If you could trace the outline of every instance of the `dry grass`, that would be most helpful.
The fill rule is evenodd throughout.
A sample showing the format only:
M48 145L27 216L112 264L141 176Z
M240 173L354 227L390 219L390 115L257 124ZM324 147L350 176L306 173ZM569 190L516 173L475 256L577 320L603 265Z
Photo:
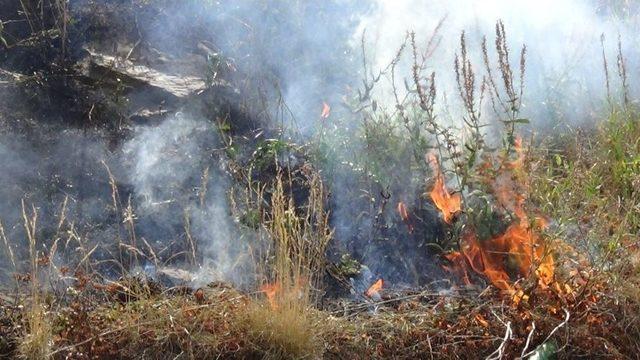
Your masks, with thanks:
M302 309L294 306L285 306L274 309L262 303L253 303L248 307L245 318L248 338L254 347L264 353L265 358L276 359L291 358L295 359L304 358L319 358L323 352L323 347L325 331L321 318L317 315L317 311L311 308Z
M553 291L537 294L517 306L506 304L496 291L439 293L428 290L394 294L387 292L383 301L376 303L349 303L342 307L335 303L335 311L311 309L302 314L288 309L275 310L250 294L243 294L229 287L205 287L203 297L187 294L159 294L124 303L80 300L60 309L52 318L54 342L47 353L30 353L36 356L47 355L57 359L82 357L84 353L100 359L175 358L352 358L356 359L413 358L420 356L439 359L448 358L474 359L486 357L502 348L504 358L515 358L534 350L542 343L548 343L560 349L559 358L582 356L624 358L633 355L633 340L623 326L610 318L609 314L619 315L622 308L612 304L596 291L586 295L600 297L598 308L572 298L562 298Z
M43 304L39 303L38 298L32 298L33 303L30 307L30 309L26 315L28 326L28 332L19 345L18 350L21 357L27 359L45 359L49 358L50 350L53 344L53 335L49 317L44 309Z
M77 242L80 259L73 289L56 300L65 304L54 308L44 298L36 233L37 211L22 204L31 265L27 306L6 306L18 315L5 317L5 304L0 300L0 335L8 323L19 334L16 354L28 359L57 358L274 358L512 358L525 357L542 344L554 344L560 358L583 356L621 358L637 356L640 345L640 263L638 234L640 230L640 125L630 110L624 61L619 54L618 73L623 80L624 110L614 110L603 128L590 134L595 142L584 144L584 133L556 146L555 151L533 150L531 200L561 225L557 237L570 240L570 246L555 249L566 257L557 257L559 281L548 288L525 288L526 296L516 303L492 289L465 291L453 289L439 294L431 289L402 293L386 293L380 301L342 299L319 306L328 245L332 237L325 202L325 193L319 174L309 166L294 173L277 168L275 177L248 190L252 195L245 200L248 217L245 225L265 230L270 245L255 264L263 270L260 281L266 284L261 292L252 293L217 284L196 290L183 288L165 289L145 279L127 277L129 271L146 259L158 266L158 257L146 239L136 234L136 213L131 201L121 200L117 182L108 168L114 217L118 218L116 263L124 279L102 282L91 266L93 249L72 232L66 243ZM463 190L486 145L480 129L487 120L480 115L484 93L504 126L504 147L508 154L512 148L517 124L526 123L519 115L525 64L525 49L520 52L519 69L511 68L504 26L498 22L496 44L497 64L490 64L486 39L481 48L487 78L478 83L467 54L466 39L462 36L455 72L467 116L464 132L471 134L465 144L458 144L452 129L437 124L434 112L436 97L435 74L425 74L431 46L419 55L413 34L398 52L398 58L406 47L413 51L412 96L401 100L395 88L397 58L389 65L397 105L391 114L372 116L364 126L366 148L363 173L379 175L375 183L395 183L408 174L423 186L426 169L423 158L427 149L437 148L453 163ZM67 3L55 0L55 26L62 36L62 57L66 52ZM361 111L375 113L378 106L369 93L382 74L365 81L365 90L359 96ZM197 263L197 241L191 237L189 217L185 217L186 257L192 266ZM304 177L307 194L303 203L294 202L294 177ZM277 141L259 160L266 170L273 154L290 145ZM64 207L48 258L54 257L65 215ZM16 260L0 223L0 234L15 269ZM586 262L571 263L573 250L589 255ZM31 14L25 6L25 15L32 28L38 26ZM408 171L395 171L404 158ZM199 195L202 206L207 191L204 185ZM380 188L371 186L368 193L377 194ZM350 148L347 156L361 156ZM208 167L201 183L207 184Z
M266 216L265 222L273 244L273 248L269 278L283 290L276 293L284 295L279 299L284 305L289 302L291 306L298 306L307 307L313 302L313 295L310 291L318 286L321 279L325 264L325 252L331 237L331 232L328 221L328 215L324 209L324 190L323 185L317 173L310 172L308 179L309 196L305 205L297 207L291 196L286 194L284 181L282 173L277 175L271 200L271 210ZM293 188L289 174L289 189ZM294 296L285 295L290 293L297 294Z
M532 198L561 223L572 224L591 214L584 225L589 239L610 250L608 268L587 267L580 270L589 280L569 274L570 267L560 265L563 257L558 258L559 275L573 291L557 288L529 290L528 299L513 305L495 291L438 293L428 290L402 294L387 293L379 303L346 301L319 309L316 302L325 260L323 255L330 237L322 184L315 173L308 173L309 198L304 204L295 204L286 189L291 188L287 175L280 174L273 183L269 205L262 222L273 245L263 261L267 262L265 277L271 285L278 285L273 302L265 301L264 293L248 293L217 285L204 288L200 296L184 290L155 289L143 280L131 279L100 287L78 287L76 294L68 299L69 305L47 312L37 280L39 263L35 236L37 213L24 205L23 218L30 246L33 286L29 305L12 322L25 325L18 348L19 355L29 359L80 357L88 353L98 358L281 358L414 358L419 355L429 358L476 358L502 354L503 358L516 358L536 349L543 343L554 345L560 358L590 355L617 358L632 357L637 348L639 301L636 261L612 261L616 258L629 259L637 255L637 239L630 235L637 225L637 214L626 211L620 205L631 206L638 199L634 183L637 173L628 160L637 156L637 143L629 142L639 131L632 117L609 125L621 128L618 133L607 127L598 132L597 141L587 147L565 146L560 161L552 154L539 154L532 150ZM599 187L590 185L594 176L600 179ZM129 296L114 296L124 290Z
M30 303L26 314L27 328L27 332L18 349L21 357L28 359L45 359L49 357L48 355L53 342L51 325L43 303L41 297L41 291L40 284L38 280L39 274L38 268L39 264L39 259L36 247L36 234L38 214L35 207L31 207L30 213L23 200L22 205L22 213L24 225L28 240L31 265L31 290Z
M204 300L197 300L192 296L170 296L166 294L150 296L126 303L115 302L98 304L92 309L88 305L77 302L59 314L58 323L62 330L56 349L52 354L57 358L70 357L90 353L103 358L115 357L122 358L165 358L169 354L186 356L192 358L209 358L219 354L232 354L252 349L245 349L244 323L240 319L246 311L247 297L227 288L207 289L204 293Z
M273 246L270 256L269 279L280 286L272 302L265 301L263 293L244 293L227 286L215 284L192 293L183 289L163 289L142 280L130 279L104 286L85 287L78 285L76 294L68 299L69 305L47 313L38 288L30 295L32 306L26 307L21 316L8 321L26 325L17 350L25 358L74 358L90 354L97 358L271 358L352 358L356 359L413 358L419 355L429 358L476 358L502 354L503 358L514 358L535 350L542 344L552 344L561 359L584 355L619 358L630 357L638 348L634 318L638 313L637 291L631 286L619 287L620 282L607 282L603 276L594 277L585 285L583 279L570 277L565 282L574 292L559 288L531 289L526 300L512 304L494 290L440 293L429 290L404 293L383 293L383 300L376 303L347 301L320 309L315 304L314 295L324 263L317 258L330 238L319 179L310 176L310 195L306 205L297 207L286 194L286 182L279 176L273 187L270 212L264 215ZM37 213L25 207L24 218L27 234L35 234ZM35 275L38 267L35 236L30 236L32 267Z
M324 191L322 183L317 173L307 168L309 194L306 204L297 208L292 196L285 192L285 181L289 181L286 188L293 189L291 174L286 179L281 172L276 177L272 194L270 211L266 213L264 222L268 231L273 248L268 254L268 278L270 283L262 287L268 299L266 304L255 304L249 307L246 317L251 337L255 339L259 348L263 349L268 358L289 358L318 357L321 351L323 328L314 316L315 311L312 307L318 294L313 292L318 288L324 272L326 248L331 238L327 214L324 209Z

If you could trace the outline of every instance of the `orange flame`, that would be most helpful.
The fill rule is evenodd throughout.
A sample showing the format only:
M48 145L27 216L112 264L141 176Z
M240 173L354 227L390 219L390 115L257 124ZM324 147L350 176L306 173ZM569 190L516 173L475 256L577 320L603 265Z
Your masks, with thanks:
M321 118L325 119L329 117L330 115L331 107L325 102L323 102L323 104L321 114Z
M276 283L269 284L265 284L261 286L260 290L265 293L265 295L270 306L273 310L277 309L278 305L276 301L276 296L281 290L281 286L279 282L274 282Z
M492 187L498 202L501 206L515 214L520 220L526 220L526 213L524 209L525 196L523 195L526 191L526 186L523 176L522 170L524 163L524 152L522 146L522 139L518 136L515 140L514 148L518 157L514 160L506 163L505 168L512 171L501 171L496 177L492 183Z
M412 223L406 206L403 202L399 202L397 206L397 210L404 223L407 225L409 233L413 233L414 227Z
M553 257L546 250L536 229L546 227L546 221L538 216L533 223L529 222L524 206L525 202L526 184L522 170L524 162L524 153L522 149L522 141L518 137L515 144L515 150L518 155L517 159L506 163L505 169L510 171L501 171L493 180L491 184L498 203L516 217L503 234L487 240L479 240L473 230L467 230L463 235L461 243L461 251L452 253L444 256L454 264L453 268L445 268L463 279L465 285L469 283L466 267L486 277L493 285L502 290L514 291L511 281L512 276L525 277L533 270L538 279L538 284L545 289L553 281L554 269ZM466 263L459 261L462 255L466 259Z
M435 177L436 177L434 186L430 193L431 198L436 206L441 212L443 214L443 218L446 223L451 223L454 214L461 211L461 198L460 194L455 194L451 195L448 191L445 184L444 176L441 170L437 157L433 154L428 154L428 160L432 167L435 173Z
M382 278L381 278L371 285L365 293L366 296L370 298L379 298L380 296L379 292L382 288L384 284L384 282Z
M510 225L503 235L484 241L478 240L474 233L468 232L463 236L462 247L462 253L466 258L471 269L477 273L484 275L493 285L502 290L512 290L510 272L522 277L527 276L531 270L535 267L535 273L538 278L539 285L544 288L552 282L554 270L553 256L545 253L545 248L540 243L539 236L528 225L518 222Z

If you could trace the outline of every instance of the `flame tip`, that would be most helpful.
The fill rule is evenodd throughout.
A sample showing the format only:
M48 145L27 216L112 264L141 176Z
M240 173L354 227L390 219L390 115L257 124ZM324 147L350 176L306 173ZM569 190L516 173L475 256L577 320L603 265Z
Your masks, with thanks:
M367 290L364 295L370 298L378 297L380 296L379 291L383 288L384 284L384 282L383 278L380 278L372 284Z

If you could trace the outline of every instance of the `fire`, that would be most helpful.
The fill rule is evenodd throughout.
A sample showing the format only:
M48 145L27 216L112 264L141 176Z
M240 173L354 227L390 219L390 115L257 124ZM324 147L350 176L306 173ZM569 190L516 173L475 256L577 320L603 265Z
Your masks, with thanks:
M270 306L274 310L278 308L278 305L276 299L276 295L281 291L281 287L279 282L274 282L276 283L269 284L265 284L261 286L260 290L265 293L265 297L266 296Z
M531 223L525 210L525 204L527 189L523 169L525 157L522 147L522 140L518 138L515 142L515 148L517 159L505 162L506 166L499 168L496 177L486 177L499 205L514 216L512 222L502 234L489 239L479 239L472 228L466 229L462 236L460 251L451 253L445 256L454 266L444 268L457 275L466 284L470 284L467 268L483 276L499 289L513 292L512 277L525 277L533 271L538 280L538 284L543 288L547 287L553 282L554 268L553 258L544 245L538 230L547 226L545 219L537 217ZM450 213L448 208L439 206L434 197L434 201L443 214L445 221ZM442 184L437 181L432 193L442 193L438 187ZM441 176L439 169L436 173Z
M406 206L403 202L399 202L397 206L397 210L404 223L407 225L409 233L413 233L414 227L412 223Z
M524 210L525 196L523 195L526 191L525 181L522 179L524 175L522 170L524 165L524 152L522 146L522 139L518 136L515 140L514 148L517 155L515 160L506 162L505 169L511 171L500 171L499 173L491 184L498 202L501 206L510 211L520 219L526 221L526 213Z
M518 136L518 137L515 138L514 143L514 149L517 155L518 155L517 159L516 159L510 163L511 168L520 169L522 169L523 165L524 165L525 155L523 147L523 143L522 138Z
M366 296L370 298L380 298L380 296L379 292L382 288L384 284L384 280L381 278L371 285L365 293Z
M325 102L323 102L323 104L321 114L321 118L325 119L329 117L330 115L331 107Z
M441 170L437 157L433 154L429 154L428 159L435 173L435 177L436 177L434 186L430 193L431 198L436 206L441 212L443 214L443 218L446 223L451 223L454 214L461 211L461 198L460 194L455 194L451 195L448 191L445 184L444 176Z
M468 232L463 236L461 252L465 257L470 268L477 273L483 275L495 286L500 289L509 291L513 290L509 273L514 273L521 277L527 276L534 267L540 286L547 287L552 281L554 269L553 259L550 254L545 254L545 248L540 243L539 236L526 224L518 222L510 225L504 233L494 238L482 241L478 239L473 232Z

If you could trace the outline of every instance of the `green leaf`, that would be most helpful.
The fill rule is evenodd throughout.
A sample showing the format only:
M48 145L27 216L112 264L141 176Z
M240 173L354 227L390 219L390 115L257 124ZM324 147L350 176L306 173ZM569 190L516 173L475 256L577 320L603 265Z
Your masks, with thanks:
M561 166L562 164L562 159L560 155L559 154L555 154L554 159L555 157L555 161L557 166Z

